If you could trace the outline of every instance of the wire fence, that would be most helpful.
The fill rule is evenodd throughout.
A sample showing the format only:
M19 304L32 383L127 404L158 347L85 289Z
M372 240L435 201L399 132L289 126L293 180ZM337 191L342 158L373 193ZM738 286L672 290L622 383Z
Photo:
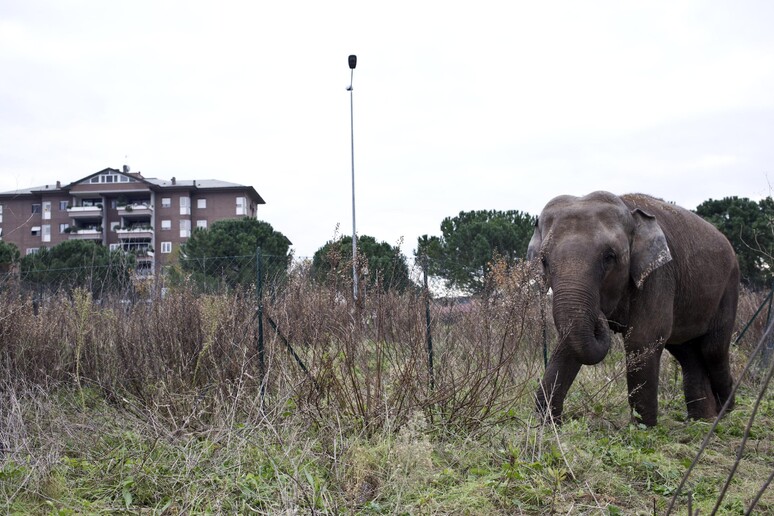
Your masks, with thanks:
M252 255L183 260L154 276L138 275L125 262L108 263L87 267L43 267L3 271L0 280L0 378L40 385L75 384L96 387L118 400L126 391L153 406L165 406L169 416L188 424L192 413L217 413L236 388L256 394L267 411L299 410L323 428L332 420L344 420L368 433L390 424L401 426L418 410L443 427L472 429L514 419L512 408L532 399L535 380L542 374L545 359L558 340L551 319L550 300L528 264L502 262L491 267L480 291L473 295L453 288L430 272L434 265L424 260L378 264L359 262L359 297L354 297L351 261L342 260L320 275L312 260L295 260L287 267L287 257L267 255L258 250ZM741 299L737 333L745 360L763 355L772 338L771 322L752 314L768 314L764 296L746 292ZM757 388L756 406L765 398L772 374L771 364L756 369L748 364L737 378ZM625 364L619 360L600 365L592 374L604 383L625 377ZM179 392L193 391L196 395L183 400Z
M521 385L512 394L516 396L538 371L519 371L524 363L515 356L534 353L530 343L544 333L537 288L525 288L521 280L503 284L497 295L471 296L446 288L442 281L427 274L428 262L408 264L404 261L369 263L364 258L358 262L359 298L353 298L352 262L343 260L326 268L323 275L311 260L295 260L287 268L287 257L266 254L257 249L254 255L182 259L155 276L136 274L123 262L87 267L33 267L6 271L0 278L0 293L17 305L17 311L64 324L58 332L67 336L83 330L66 326L87 299L102 310L121 312L123 337L114 350L103 343L116 341L114 335L105 336L98 348L116 353L114 357L93 358L93 363L120 363L115 370L129 372L136 390L145 393L144 385L157 384L158 364L168 363L166 370L186 369L181 364L209 353L202 333L210 330L203 320L221 329L231 312L239 314L241 342L227 344L228 354L240 349L253 360L245 364L261 382L261 392L271 396L279 356L284 373L295 377L305 399L333 399L372 424L385 418L384 407L369 398L387 388L386 378L379 379L383 371L372 363L374 356L404 371L397 392L412 398L399 403L399 418L408 416L413 407L446 406L455 419L480 415L480 404L505 403L509 382ZM40 370L26 360L30 357L6 346L18 375L37 378ZM163 335L149 335L148 309L157 317L172 308L179 313L166 323ZM37 341L22 331L37 326L19 327L11 324L7 319L9 341ZM345 357L344 369L354 368L348 382L331 381L340 357ZM223 363L239 363L243 358L232 356L205 371L223 371ZM58 352L47 363L60 363L57 374L69 369ZM145 356L163 355L153 366L136 354L146 348ZM489 331L480 334L477 329L479 320L490 321ZM186 336L197 335L195 343L170 332L177 327ZM106 382L114 387L127 384L116 371L117 378ZM229 303L228 315L218 310L213 321L213 309ZM94 369L93 376L106 380L108 372ZM100 319L93 312L98 309L89 307L89 319ZM190 328L180 328L179 321L191 321ZM509 381L483 379L505 375ZM473 392L466 387L480 377ZM148 343L156 343L156 349L147 349ZM131 352L123 347L133 341ZM83 368L69 374L83 375ZM362 379L362 371L374 373ZM185 306L177 306L181 299L187 300ZM88 335L100 334L102 326ZM126 334L130 326L137 334Z

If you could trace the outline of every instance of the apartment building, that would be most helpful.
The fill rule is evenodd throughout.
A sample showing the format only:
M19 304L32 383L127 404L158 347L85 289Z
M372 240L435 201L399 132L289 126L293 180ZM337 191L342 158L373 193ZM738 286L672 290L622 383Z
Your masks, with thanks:
M111 248L134 252L137 257L139 274L155 274L175 256L173 251L190 236L195 227L207 227L217 220L257 216L257 205L266 203L253 187L209 179L201 180L164 180L143 177L139 172L133 173L125 165L122 170L107 168L64 186L59 183L27 189L0 193L0 239L16 245L23 254L31 254L43 247L52 247L66 240L81 239L93 240Z

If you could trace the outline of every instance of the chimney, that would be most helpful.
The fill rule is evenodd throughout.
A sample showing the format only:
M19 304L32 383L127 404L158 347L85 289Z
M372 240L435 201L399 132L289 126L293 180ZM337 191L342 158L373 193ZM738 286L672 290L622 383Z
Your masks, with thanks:
M171 179L171 183L172 185L176 185L176 178L173 176Z
M56 187L57 189L61 189L61 183L58 179L56 182Z

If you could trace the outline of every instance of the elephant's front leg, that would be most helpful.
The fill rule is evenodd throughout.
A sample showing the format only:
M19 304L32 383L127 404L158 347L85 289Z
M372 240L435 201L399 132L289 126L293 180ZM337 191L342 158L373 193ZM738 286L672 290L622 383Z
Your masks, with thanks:
M560 424L563 410L563 402L570 387L578 373L581 365L567 350L560 346L553 352L540 385L536 393L536 404L538 412L544 418L550 415L554 422Z
M656 343L638 346L627 342L626 349L627 380L629 401L633 414L633 419L648 426L655 426L657 422L658 408L658 386L661 354L663 350L663 343Z

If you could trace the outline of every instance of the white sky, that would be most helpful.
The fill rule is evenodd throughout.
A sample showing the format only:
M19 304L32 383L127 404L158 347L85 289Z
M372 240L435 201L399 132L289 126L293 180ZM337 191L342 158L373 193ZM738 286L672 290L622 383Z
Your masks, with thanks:
M107 167L119 168L126 163L146 177L223 180L254 186L266 201L258 215L293 241L296 257L310 256L336 233L351 234L349 53L359 56L354 76L355 164L358 232L395 244L402 238L404 253L410 256L420 234L440 234L441 219L466 209L517 209L536 215L550 198L565 193L581 195L600 188L617 193L646 192L694 209L703 200L733 195L757 199L771 194L774 166L774 1L526 1L430 2L394 0L390 2L288 1L67 1L3 0L0 4L0 191L75 180Z

